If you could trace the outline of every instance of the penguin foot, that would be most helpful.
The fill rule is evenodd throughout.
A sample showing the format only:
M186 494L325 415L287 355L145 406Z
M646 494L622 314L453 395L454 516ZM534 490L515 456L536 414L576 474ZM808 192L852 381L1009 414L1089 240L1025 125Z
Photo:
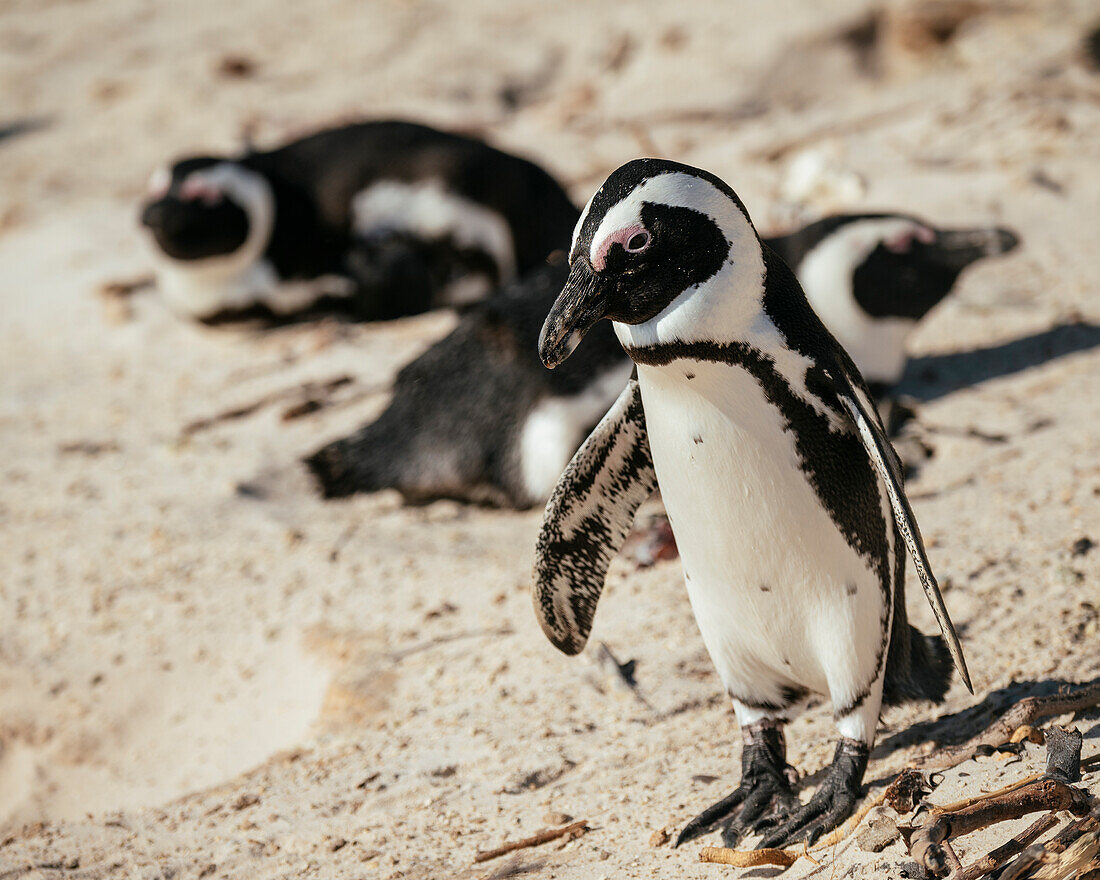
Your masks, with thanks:
M745 729L742 757L742 782L731 794L709 807L685 825L674 843L674 848L707 833L723 822L722 837L727 846L734 846L742 837L756 829L757 824L774 810L788 807L797 802L791 786L798 774L785 761L786 748L782 728L774 721L764 721Z
M834 829L853 813L860 796L861 786L870 751L866 743L844 738L839 741L828 776L810 800L804 804L795 804L793 810L768 816L756 824L756 831L768 831L756 847L761 849L780 847L803 841L808 845L813 843L823 834Z

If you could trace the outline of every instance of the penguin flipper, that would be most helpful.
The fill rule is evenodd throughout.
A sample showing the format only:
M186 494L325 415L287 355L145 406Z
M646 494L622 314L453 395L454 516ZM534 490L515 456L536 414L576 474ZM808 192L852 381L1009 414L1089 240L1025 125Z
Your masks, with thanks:
M860 381L842 367L837 389L837 397L856 427L862 443L885 484L896 523L910 555L954 663L963 681L973 695L973 688L959 639L944 602L913 512L906 495L898 462L888 440L873 403L868 399Z
M566 467L547 504L536 548L533 598L539 624L552 643L566 654L578 654L584 647L592 627L595 612L610 563L630 532L636 510L658 487L649 445L639 385L633 378Z

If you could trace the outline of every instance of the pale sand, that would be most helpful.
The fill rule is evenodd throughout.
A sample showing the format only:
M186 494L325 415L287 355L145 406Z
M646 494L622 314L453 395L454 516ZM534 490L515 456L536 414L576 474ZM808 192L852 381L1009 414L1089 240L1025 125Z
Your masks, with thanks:
M1019 253L975 269L922 329L914 349L925 356L990 348L1082 318L1099 324L1100 78L1079 64L1075 47L1096 8L1090 2L994 3L941 50L906 51L907 31L892 36L881 79L866 78L829 33L858 16L848 4L810 2L662 4L332 2L54 3L24 0L0 11L0 123L41 119L44 127L0 142L0 375L0 522L0 870L79 862L64 873L40 867L8 877L484 877L503 865L543 878L714 877L732 869L696 864L697 843L676 851L647 843L655 829L675 830L737 781L739 746L735 728L686 603L676 562L638 573L615 567L594 634L637 665L647 709L588 661L560 656L539 633L529 602L529 565L538 516L466 508L446 502L409 510L388 494L326 505L312 497L292 462L380 410L392 372L452 324L447 314L372 327L305 327L271 333L205 330L174 320L150 294L135 297L131 314L94 296L97 283L147 269L134 206L153 166L179 152L234 147L245 127L263 144L347 117L398 114L482 132L561 173L579 201L620 161L654 152L708 167L730 180L765 230L800 214L841 207L905 208L945 224L1004 222L1023 234ZM993 699L1009 684L1097 677L1100 550L1072 556L1078 538L1100 539L1100 332L1078 328L1057 338L1085 349L936 398L922 408L925 425L1005 434L1003 443L937 432L936 454L911 484L915 506L968 654L978 696L956 684L944 705L889 712L867 780L880 780L926 746L890 739L915 724ZM353 375L342 406L283 423L287 400L185 438L184 425L308 381ZM590 820L594 829L578 841L471 868L474 852L539 830L557 813ZM1015 780L1042 765L1036 749L1020 762L978 759L951 772L934 797L941 802ZM848 844L824 859L824 876L898 876L908 858L899 842L875 856ZM821 704L790 728L791 759L813 775L831 755L829 708ZM836 170L797 207L781 199L790 164L803 144L819 150ZM234 486L262 472L276 474L277 495L263 501L239 497ZM962 841L964 863L1007 838L1008 827ZM252 58L255 74L236 80L215 74L225 55ZM1096 712L1081 719L1087 756L1100 750ZM917 588L909 590L913 617L927 632L934 625ZM934 728L959 737L975 724Z

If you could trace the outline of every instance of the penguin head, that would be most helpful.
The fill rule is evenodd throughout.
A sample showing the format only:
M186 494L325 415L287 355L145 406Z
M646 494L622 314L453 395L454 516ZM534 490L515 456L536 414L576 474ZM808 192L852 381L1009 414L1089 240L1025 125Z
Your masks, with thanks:
M948 295L964 268L984 257L1012 251L1018 244L1018 237L1006 228L939 229L914 217L900 214L839 215L818 221L795 235L811 246L797 263L798 274L815 306L827 320L833 312L844 312L844 306L831 300L849 297L863 314L874 319L887 318L917 321Z
M743 281L757 296L762 293L763 259L759 238L741 201L729 186L711 173L664 159L637 159L614 171L587 204L575 229L571 246L569 278L544 323L539 343L540 358L551 368L565 360L596 321L607 317L620 328L643 328L652 334L659 327L671 335L681 335L687 323L698 325L713 309L714 285L708 283L722 272L733 282ZM737 296L723 284L722 297Z
M862 310L873 317L890 317L919 320L948 295L964 269L984 257L1009 252L1018 245L1019 238L1009 230L1001 228L938 229L911 219L908 226L882 238L852 273L853 296Z
M151 179L140 217L142 225L147 228L160 251L171 260L187 262L202 261L236 254L246 248L257 256L267 244L274 215L274 198L270 184L262 175L234 161L212 157L192 157L155 172Z

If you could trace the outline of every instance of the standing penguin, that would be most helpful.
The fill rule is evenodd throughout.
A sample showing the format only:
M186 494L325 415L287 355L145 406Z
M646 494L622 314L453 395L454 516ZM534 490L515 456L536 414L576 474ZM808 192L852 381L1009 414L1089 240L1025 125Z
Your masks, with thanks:
M158 287L176 311L208 322L255 315L284 320L315 310L336 310L361 320L387 319L442 305L466 305L489 295L496 287L540 265L553 250L564 247L578 212L558 182L535 164L474 139L407 122L377 120L323 131L269 152L250 152L238 157L191 157L155 173L140 217L155 245Z
M901 378L907 359L905 344L920 320L949 294L962 271L977 260L1013 250L1018 245L1017 235L1005 228L940 229L911 216L892 213L869 214L840 214L825 218L787 235L766 240L769 246L789 265L796 275L811 306L856 364L873 395L882 399Z
M608 318L638 372L565 470L547 506L536 552L534 604L542 629L559 649L575 655L585 644L610 560L628 532L634 512L658 482L682 558L688 594L707 649L731 699L743 735L742 780L737 790L690 821L676 841L682 844L723 822L727 845L751 831L764 831L762 847L815 839L854 811L882 705L920 699L940 701L948 688L952 658L968 688L968 674L875 406L855 366L813 312L789 267L759 238L740 199L724 182L708 172L669 161L642 158L613 172L584 209L572 240L569 279L546 320L539 343L540 358L551 368L563 362L600 318ZM794 797L782 728L812 692L830 696L840 738L825 780L805 806ZM944 637L926 637L906 622L903 560L909 550Z

